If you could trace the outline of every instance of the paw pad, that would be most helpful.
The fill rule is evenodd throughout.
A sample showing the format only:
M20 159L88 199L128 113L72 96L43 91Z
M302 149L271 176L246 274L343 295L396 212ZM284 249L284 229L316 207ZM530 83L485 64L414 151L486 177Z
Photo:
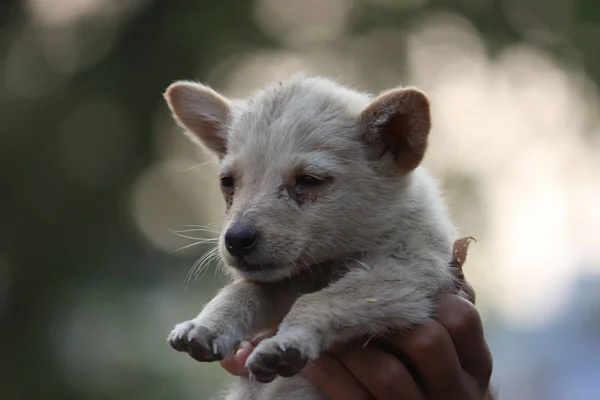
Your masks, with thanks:
M232 349L237 344L228 338L218 334L205 326L199 325L193 321L188 321L176 326L167 339L169 343L176 351L186 352L193 358L201 362L209 362L222 360L227 356Z
M288 347L284 350L275 342L270 342L267 340L259 345L252 354L247 361L247 366L250 373L258 382L267 383L273 381L278 375L284 377L290 377L299 373L308 362L308 358L299 350L293 347Z

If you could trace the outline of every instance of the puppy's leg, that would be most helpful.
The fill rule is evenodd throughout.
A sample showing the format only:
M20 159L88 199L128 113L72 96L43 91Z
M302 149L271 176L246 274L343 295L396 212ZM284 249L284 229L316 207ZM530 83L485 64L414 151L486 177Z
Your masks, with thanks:
M173 348L179 351L187 352L196 360L209 362L223 359L248 335L256 331L268 328L271 324L279 322L288 310L296 297L289 293L281 293L274 285L262 285L246 281L240 280L225 287L207 304L196 318L176 325L167 340Z
M369 334L376 335L392 329L401 330L424 322L432 312L433 304L428 295L428 291L414 282L386 277L371 271L353 271L323 290L301 296L296 302L281 324L278 332L275 336L260 343L247 361L247 365L252 375L260 382L270 382L278 375L286 377L295 375L309 362L314 360L332 345Z

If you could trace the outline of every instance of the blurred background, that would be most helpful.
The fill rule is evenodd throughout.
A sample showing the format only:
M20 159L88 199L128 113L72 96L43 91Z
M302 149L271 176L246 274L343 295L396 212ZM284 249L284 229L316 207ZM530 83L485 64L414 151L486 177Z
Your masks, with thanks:
M598 87L600 79L600 3L596 0L239 0L200 1L98 0L1 0L0 7L0 389L1 399L210 399L230 378L216 365L201 364L171 350L164 340L175 323L191 318L225 281L214 261L195 269L210 249L223 212L214 165L186 140L171 120L161 94L174 79L196 79L232 96L244 96L263 84L299 71L326 75L371 93L402 84L420 86L432 97L434 128L426 164L444 184L451 210L463 234L475 237L465 268L467 278L474 284L495 360L494 381L505 400L600 399L600 121Z

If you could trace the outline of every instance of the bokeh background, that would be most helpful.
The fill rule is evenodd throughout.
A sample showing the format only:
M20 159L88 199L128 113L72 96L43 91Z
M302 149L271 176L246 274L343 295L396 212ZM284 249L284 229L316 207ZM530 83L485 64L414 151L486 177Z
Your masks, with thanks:
M182 136L171 120L161 94L175 79L197 79L231 96L243 96L267 82L301 71L326 75L371 93L402 84L419 85L432 97L434 126L427 164L444 185L452 213L464 234L476 237L465 270L478 292L478 302L495 359L494 381L505 400L600 400L600 123L598 85L600 78L600 3L596 0L281 0L158 1L142 0L1 0L0 7L0 389L1 399L209 399L230 378L216 365L203 365L172 351L164 341L173 324L192 317L226 280L212 261L189 277L188 272L210 248L224 209L217 189L216 166Z

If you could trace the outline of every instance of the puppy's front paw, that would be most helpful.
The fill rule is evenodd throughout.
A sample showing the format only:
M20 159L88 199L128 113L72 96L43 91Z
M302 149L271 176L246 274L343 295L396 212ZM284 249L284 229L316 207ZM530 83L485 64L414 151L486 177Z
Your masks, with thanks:
M203 326L194 320L190 320L177 325L175 327L168 337L167 341L176 351L186 352L192 357L198 361L205 362L218 361L223 359L239 344L239 340L237 340L230 335L219 333L205 326Z
M284 377L290 377L299 373L306 365L309 358L297 347L293 345L286 345L275 338L267 339L260 343L247 360L246 365L251 375L258 381L262 383L267 383L273 381L278 375Z

